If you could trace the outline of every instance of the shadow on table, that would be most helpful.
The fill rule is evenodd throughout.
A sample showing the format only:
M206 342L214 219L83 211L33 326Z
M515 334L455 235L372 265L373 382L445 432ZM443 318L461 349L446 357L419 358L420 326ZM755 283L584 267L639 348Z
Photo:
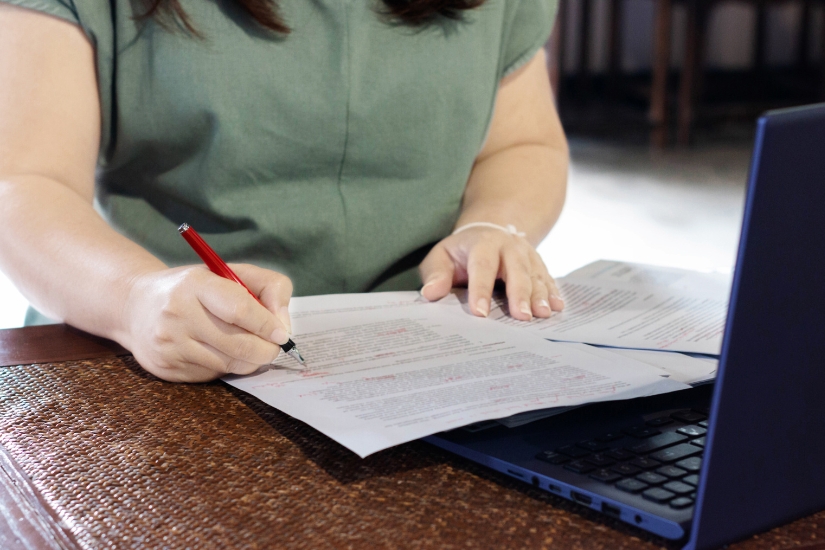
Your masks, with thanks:
M481 466L421 441L416 441L394 447L374 454L363 459L318 431L234 387L226 386L227 390L247 406L281 435L297 446L307 458L342 484L351 484L377 477L391 476L399 473L434 468L446 468L465 472L559 509L574 513L588 520L602 524L625 535L666 548L680 548L685 541L673 542L653 535L635 527L605 516L589 508L532 487L528 484L514 480L493 470Z

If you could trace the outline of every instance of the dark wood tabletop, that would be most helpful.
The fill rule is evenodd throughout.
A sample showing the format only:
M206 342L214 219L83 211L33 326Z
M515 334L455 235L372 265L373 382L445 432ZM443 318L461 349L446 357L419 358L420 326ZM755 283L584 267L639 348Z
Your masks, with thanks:
M560 548L678 548L674 544L441 451L422 442L410 443L361 459L309 427L220 382L205 384L170 384L146 374L123 347L62 325L0 330L0 548L8 550L49 548ZM732 545L741 550L803 548L807 550L825 550L825 511Z

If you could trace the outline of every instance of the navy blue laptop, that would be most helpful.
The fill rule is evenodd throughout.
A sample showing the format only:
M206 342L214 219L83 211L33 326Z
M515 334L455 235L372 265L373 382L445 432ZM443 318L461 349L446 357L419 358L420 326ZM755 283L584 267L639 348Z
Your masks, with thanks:
M759 122L748 187L746 206L718 377L714 385L643 399L592 405L518 428L499 427L477 432L457 430L426 438L431 443L540 488L666 538L683 541L689 549L711 549L825 508L825 104L767 113Z

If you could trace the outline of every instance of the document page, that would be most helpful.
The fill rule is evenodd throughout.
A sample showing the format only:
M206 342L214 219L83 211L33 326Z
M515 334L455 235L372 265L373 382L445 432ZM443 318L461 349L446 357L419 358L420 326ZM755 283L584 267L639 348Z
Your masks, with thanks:
M395 291L355 294L341 294L310 296L291 299L289 308L292 320L312 316L341 313L351 313L360 312L366 314L375 310L390 309L409 306L430 304L418 291Z
M661 355L679 355L683 357L688 356L667 352L658 352L634 350L627 350L616 348L602 348L585 344L556 342L556 345L569 347L607 359L617 368L626 368L631 369L635 368L633 356L623 352L636 352L644 354ZM535 410L517 414L506 418L497 419L496 423L512 428L527 424L531 422L564 413L576 407L558 407L547 409ZM672 371L661 366L666 363L662 361L642 361L657 369L660 376L664 378L669 378L688 384L678 376L674 376ZM703 364L703 370L707 370L707 365ZM629 363L628 358L632 359Z
M667 372L669 377L684 383L694 385L714 379L718 368L718 360L711 358L696 358L681 353L662 351L641 350L614 348L603 348L612 353L625 356L657 367Z
M599 354L617 365L621 365L621 358L626 357L649 364L660 369L662 376L693 386L710 381L715 378L718 366L718 360L704 357L692 357L681 353L661 351L638 350L619 348L599 348L585 344L563 343L557 345L581 346L584 350ZM475 431L489 427L500 425L513 428L566 412L576 407L557 407L555 408L534 410L479 424Z
M624 348L677 351L715 355L720 353L727 310L727 298L651 285L584 279L572 279L562 278L557 281L566 304L564 311L554 314L548 319L536 319L530 322L518 321L509 316L505 299L495 299L490 317L503 323L527 328L536 334L551 340L578 342Z
M321 431L363 457L389 447L441 431L484 420L506 417L524 411L553 407L567 407L590 402L623 399L688 388L685 384L661 376L661 370L628 358L622 365L568 345L550 343L528 332L464 314L460 307L420 302L416 297L404 292L414 303L392 305L385 295L374 299L369 310L362 310L364 295L337 297L328 302L339 312L323 313L323 297L292 299L294 339L308 363L308 370L299 370L291 358L282 354L278 361L248 376L229 376L223 380Z
M705 295L727 300L732 282L732 274L725 274L716 272L710 273L700 272L677 268L608 260L598 260L574 271L561 279L569 281L594 281L626 283L650 287L657 287L695 292Z

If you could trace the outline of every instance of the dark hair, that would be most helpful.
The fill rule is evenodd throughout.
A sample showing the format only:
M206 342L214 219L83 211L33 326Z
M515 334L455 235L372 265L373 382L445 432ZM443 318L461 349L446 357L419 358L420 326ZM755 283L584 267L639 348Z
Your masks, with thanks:
M386 7L386 15L403 23L415 26L419 26L427 23L439 16L451 19L460 19L462 11L478 7L486 0L382 0ZM261 27L277 33L287 34L291 31L280 15L277 0L230 0L245 11ZM200 36L178 0L144 0L147 10L140 19L168 15L173 17L191 33Z

